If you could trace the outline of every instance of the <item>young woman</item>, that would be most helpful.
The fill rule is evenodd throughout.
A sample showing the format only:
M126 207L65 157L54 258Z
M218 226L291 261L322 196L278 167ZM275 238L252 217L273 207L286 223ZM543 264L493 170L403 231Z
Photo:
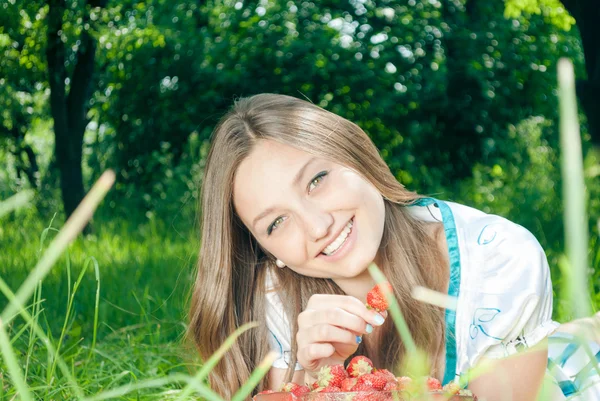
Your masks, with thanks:
M306 382L312 380L322 365L342 363L355 354L369 356L376 366L394 370L406 352L390 320L365 308L365 297L374 284L366 268L374 260L390 281L416 344L430 355L430 374L447 384L485 360L494 361L494 370L470 382L468 387L485 400L505 399L509 390L513 400L534 400L547 368L548 350L544 343L560 325L552 320L552 289L546 257L537 240L524 228L501 217L450 202L424 197L408 190L396 180L369 138L357 125L308 102L283 95L263 94L239 100L216 127L205 169L201 199L201 244L197 277L191 305L190 333L204 359L209 357L238 326L255 320L260 326L244 334L210 376L211 386L227 400L241 385L269 351L276 350L281 355L258 390L265 388L277 389L284 381ZM411 290L418 285L457 297L457 311L449 311L412 299ZM536 351L505 359L523 349L541 345ZM574 382L576 372L568 371L564 377ZM586 377L577 389L592 380ZM565 392L557 385L557 397Z

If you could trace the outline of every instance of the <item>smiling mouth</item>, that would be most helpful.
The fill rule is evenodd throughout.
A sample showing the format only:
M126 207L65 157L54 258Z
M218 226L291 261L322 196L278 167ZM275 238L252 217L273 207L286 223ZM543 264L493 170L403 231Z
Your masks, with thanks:
M353 222L353 217L346 225L342 231L336 239L326 247L321 253L325 255L330 256L336 253L344 244L348 238L352 230Z

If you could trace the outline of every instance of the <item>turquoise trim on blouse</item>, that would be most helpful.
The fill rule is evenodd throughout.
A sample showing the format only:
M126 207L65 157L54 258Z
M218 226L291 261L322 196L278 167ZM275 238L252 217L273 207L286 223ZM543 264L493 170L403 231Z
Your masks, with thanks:
M461 278L461 274L460 255L457 232L453 214L450 208L445 202L432 198L421 198L410 206L428 206L432 204L438 206L441 212L449 254L450 264L450 273L448 295L458 298ZM455 379L457 358L456 339L456 312L447 308L445 313L446 331L445 335L446 359L445 372L442 384L447 384Z

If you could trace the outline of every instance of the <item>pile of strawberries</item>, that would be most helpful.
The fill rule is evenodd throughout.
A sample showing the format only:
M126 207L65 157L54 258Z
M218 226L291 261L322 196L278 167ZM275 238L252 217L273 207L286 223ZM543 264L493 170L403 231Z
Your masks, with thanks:
M391 391L401 391L403 399L417 398L426 391L443 395L446 400L455 395L472 397L475 401L476 399L469 390L462 390L453 382L443 386L437 378L429 377L414 379L407 377L397 377L391 372L385 369L374 368L372 361L364 356L355 356L345 369L342 364L326 366L319 371L317 379L312 385L312 390L309 386L292 383L286 383L281 387L280 392L287 392L299 397L316 393L355 393L344 398L345 400L360 401L377 401L392 400ZM268 390L258 394L270 394L276 392ZM313 396L309 399L318 399Z

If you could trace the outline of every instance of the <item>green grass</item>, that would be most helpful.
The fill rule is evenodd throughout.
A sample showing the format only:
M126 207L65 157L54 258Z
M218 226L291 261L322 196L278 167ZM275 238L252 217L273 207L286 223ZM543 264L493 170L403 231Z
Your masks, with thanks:
M149 220L140 224L94 221L93 234L78 237L60 257L54 267L38 287L28 310L60 354L85 395L96 394L106 389L176 374L187 374L197 370L199 361L183 341L187 309L187 302L198 247L193 228L182 230L162 222ZM14 293L25 280L62 225L53 218L42 219L31 207L3 217L0 229L0 266L0 276ZM22 318L16 317L6 328L16 357L21 364L27 382L36 399L51 400L74 400L74 394L66 377L59 372L45 344L32 334ZM173 390L182 386L182 378L162 384L159 390L153 387L129 392L123 399L173 399L179 392ZM5 360L0 360L0 400L13 400L16 390L6 374ZM8 304L7 298L0 293L0 311ZM99 299L97 308L96 294L99 288ZM98 342L93 346L95 334Z
M100 273L99 338L125 327L140 325L160 325L160 336L175 340L183 330L182 323L185 319L187 294L193 279L192 275L198 248L197 241L192 230L183 233L161 222L151 221L138 225L132 225L124 221L105 223L97 220L94 225L94 234L78 237L44 280L42 290L44 313L49 329L57 335L62 328L68 301L69 288L83 269L87 268L77 295L72 318L68 324L73 333L92 333L95 304L96 281L92 261L97 263ZM41 252L56 235L59 224L28 213L23 213L4 220L0 232L0 249L7 250L0 253L0 275L14 291L25 279L40 257ZM0 307L8 301L0 294Z

